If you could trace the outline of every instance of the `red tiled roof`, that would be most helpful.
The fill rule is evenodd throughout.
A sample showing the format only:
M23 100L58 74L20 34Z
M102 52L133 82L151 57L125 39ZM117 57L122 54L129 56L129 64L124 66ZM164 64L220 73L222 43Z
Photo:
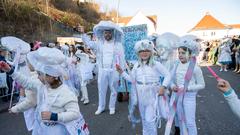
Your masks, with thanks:
M232 28L240 28L240 24L230 24L232 25L227 25L230 26Z
M193 27L190 31L202 30L217 29L226 29L227 27L223 24L208 13L198 22L198 23L197 25Z

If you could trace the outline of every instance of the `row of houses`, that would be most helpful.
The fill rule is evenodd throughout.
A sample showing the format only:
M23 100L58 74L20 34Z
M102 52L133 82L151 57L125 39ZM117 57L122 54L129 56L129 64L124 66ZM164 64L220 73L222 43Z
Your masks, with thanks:
M207 40L212 40L235 35L240 35L240 24L224 24L222 23L207 12L203 18L192 28L188 28L190 29L187 33L195 35L202 39ZM157 15L152 15L148 16L144 15L140 10L135 16L124 17L120 17L118 20L118 24L121 26L129 26L143 24L147 24L148 30L148 34L150 35L157 32Z

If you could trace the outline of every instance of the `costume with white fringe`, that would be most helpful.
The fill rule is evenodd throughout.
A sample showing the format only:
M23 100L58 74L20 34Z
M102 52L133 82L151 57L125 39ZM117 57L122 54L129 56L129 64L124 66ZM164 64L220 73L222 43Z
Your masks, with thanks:
M23 87L37 92L37 106L35 115L35 119L34 126L32 134L35 135L42 135L40 134L48 135L52 134L65 135L75 135L75 133L73 134L71 127L76 125L71 124L75 121L80 119L83 120L82 116L80 112L78 104L78 100L74 93L70 90L68 86L64 84L60 85L58 88L54 89L50 88L47 84L43 84L39 79L34 79L30 78L19 72L13 72L12 76L14 80L17 80ZM65 57L59 49L43 47L35 51L28 53L27 58L29 62L34 68L37 71L41 74L63 79L64 76L62 67L60 66L64 61ZM49 111L57 114L57 121L43 120L41 118L41 111ZM83 129L86 123L82 123L81 127L76 127L78 128L74 130L80 130L84 135L85 131Z
M176 53L177 48L176 45L177 41L178 43L179 38L178 36L172 33L166 32L168 33L163 33L162 35L158 36L156 40L156 44L157 56L159 56L159 61L170 71L172 69L174 62L176 59L177 58Z
M170 74L168 70L160 63L154 60L153 59L153 55L151 54L150 58L149 59L146 64L138 55L138 61L134 66L129 76L126 72L122 72L122 76L127 80L133 82L134 87L133 85L131 92L131 101L132 105L129 105L133 108L130 108L130 115L132 115L131 113L134 106L138 103L139 108L143 127L143 135L157 135L157 122L156 124L157 118L156 113L157 109L159 109L155 104L160 86L160 76L164 76L165 78L163 81L162 85L166 87L167 87L169 82L170 82ZM147 50L151 51L151 53L153 53L153 42L148 40L142 40L137 42L134 48L136 52L137 54L138 52L143 50Z
M120 65L124 70L125 68L125 58L124 51L122 43L123 33L122 29L112 22L110 21L101 21L95 26L93 30L98 39L98 41L91 41L89 37L87 35L83 35L83 42L89 47L96 51L97 64L98 70L98 82L99 102L98 109L96 113L97 114L101 113L105 108L106 100L106 95L108 86L110 87L111 93L110 97L109 106L110 112L115 112L115 106L117 95L117 89L119 77L119 73L116 70L115 66L116 64ZM112 35L112 40L108 41L104 39L104 31L106 30L112 30L113 34Z
M11 53L15 55L14 57L14 61L12 62L9 61L8 63L10 63L17 68L16 71L20 72L28 76L31 76L30 71L27 64L26 60L26 56L29 51L30 53L30 45L26 42L22 40L15 37L7 36L9 37L4 37L1 39L3 46L5 46ZM27 129L30 131L33 129L33 125L35 120L34 117L35 108L36 104L36 92L31 91L22 89L22 86L20 85L16 82L17 83L13 83L18 87L14 87L17 88L19 90L21 89L25 91L25 96L20 96L19 102L13 107L12 106L11 111L15 113L20 112L24 112L24 117Z
M86 86L89 80L92 79L93 79L93 74L92 74L94 66L91 62L90 64L89 56L87 54L79 52L78 50L75 55L78 58L76 59L80 59L79 61L77 60L76 71L77 69L77 74L81 81L81 88L82 96L81 101L85 102L83 103L85 104L89 102L87 87L88 86Z
M195 120L196 104L196 97L198 90L205 88L205 84L201 69L200 68L196 63L196 55L197 57L199 51L199 47L198 38L192 35L187 35L182 37L181 37L179 42L178 43L178 48L181 47L187 47L187 53L186 51L187 56L185 57L189 57L188 52L189 51L191 51L191 57L188 61L187 63L181 63L180 61L176 62L172 71L172 79L173 81L171 85L172 88L177 86L178 88L178 92L173 92L170 101L170 109L168 121L166 126L165 135L169 135L171 130L172 123L175 115L175 126L180 127L180 134L183 135L197 135L197 129Z

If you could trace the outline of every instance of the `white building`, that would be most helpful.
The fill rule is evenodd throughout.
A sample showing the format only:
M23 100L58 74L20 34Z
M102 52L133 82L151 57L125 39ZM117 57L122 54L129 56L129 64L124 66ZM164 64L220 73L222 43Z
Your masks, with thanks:
M145 16L140 10L135 16L129 17L120 17L118 23L121 26L130 26L134 25L147 24L148 34L149 35L154 34L152 33L156 33L157 25L157 16L155 15L149 16Z
M222 23L218 20L212 16L208 13L206 13L206 15L188 32L191 34L195 35L204 40L210 40L219 39L221 38L230 36L235 35L240 35L240 26L239 24L231 25L227 25Z

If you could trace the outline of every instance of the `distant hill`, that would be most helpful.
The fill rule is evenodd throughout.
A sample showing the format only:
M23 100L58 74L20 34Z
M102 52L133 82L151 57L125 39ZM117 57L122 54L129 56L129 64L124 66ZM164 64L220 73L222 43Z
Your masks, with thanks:
M16 36L25 40L29 42L32 42L36 40L45 41L55 41L57 36L70 36L78 31L74 31L74 28L78 26L83 26L87 31L92 30L92 27L102 19L108 19L104 13L99 13L99 5L94 3L78 3L72 0L49 0L49 3L45 3L47 0L1 0L0 5L0 36L4 36L11 35Z

